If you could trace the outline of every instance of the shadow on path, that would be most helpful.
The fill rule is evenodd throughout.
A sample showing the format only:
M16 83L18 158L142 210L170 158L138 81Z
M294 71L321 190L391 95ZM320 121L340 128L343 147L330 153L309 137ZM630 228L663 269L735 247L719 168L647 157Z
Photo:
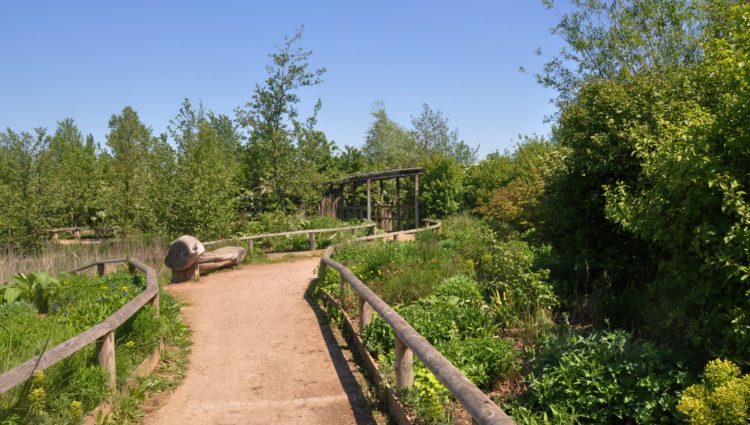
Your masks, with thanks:
M308 304L315 314L321 332L336 372L344 390L347 395L351 410L358 425L364 425L377 424L367 400L363 392L350 367L349 363L341 350L348 349L340 346L338 341L334 335L326 314L320 307L316 300L312 297L311 293L316 281L311 279L310 285L305 293L304 297Z

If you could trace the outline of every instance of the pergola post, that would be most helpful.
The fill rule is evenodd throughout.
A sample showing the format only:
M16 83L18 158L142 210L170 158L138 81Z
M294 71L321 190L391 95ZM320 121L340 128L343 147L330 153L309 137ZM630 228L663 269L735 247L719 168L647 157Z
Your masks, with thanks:
M380 222L381 227L385 229L386 228L385 224L384 205L385 200L384 195L384 181L380 179L379 183L380 187L380 205L379 210L378 219Z
M396 176L396 203L397 225L397 229L395 230L399 231L402 230L401 223L401 216L400 193L400 178Z
M357 186L356 182L352 184L352 217L350 218L354 218L356 213L357 214L356 218L361 218L361 217L358 212L358 204L356 194L356 186Z
M372 181L369 177L367 180L367 219L371 221L371 185Z
M419 228L420 226L419 203L419 174L414 175L415 187L415 228Z
M345 185L340 183L339 187L339 191L341 198L341 206L342 214L341 218L345 220L347 217L346 206L345 193L344 188L345 190Z

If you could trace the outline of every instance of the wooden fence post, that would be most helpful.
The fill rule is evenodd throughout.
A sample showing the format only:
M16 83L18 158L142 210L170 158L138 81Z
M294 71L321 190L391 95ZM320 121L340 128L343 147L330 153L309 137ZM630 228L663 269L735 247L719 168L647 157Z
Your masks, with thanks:
M102 276L104 276L105 272L105 264L103 263L97 263L97 275L101 277Z
M310 250L313 251L316 249L316 240L315 233L311 233L313 232L309 233Z
M152 307L154 310L154 316L155 318L159 318L160 312L160 295L158 291L151 300L150 303Z
M410 387L413 385L414 378L413 365L413 351L403 343L397 334L395 337L395 361L396 383L397 390Z
M358 296L359 304L359 331L361 335L364 331L365 327L371 322L373 312L372 308L365 300L362 296Z
M108 388L112 391L116 390L116 373L115 348L114 329L103 336L96 341L96 345L97 361L100 367L104 368L107 373L107 380Z
M248 248L248 253L251 257L252 258L254 254L254 241L253 239L249 239L247 240Z
M344 277L343 274L339 273L340 279L340 302L342 309L346 310L346 298L345 296L346 282Z

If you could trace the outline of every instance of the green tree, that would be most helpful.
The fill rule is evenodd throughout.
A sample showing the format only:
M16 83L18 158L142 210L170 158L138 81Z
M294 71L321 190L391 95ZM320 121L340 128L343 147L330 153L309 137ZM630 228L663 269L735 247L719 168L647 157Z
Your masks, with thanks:
M478 148L473 149L460 139L459 134L457 129L451 129L448 124L448 119L438 110L433 111L426 102L423 106L423 110L418 117L412 117L412 124L413 128L410 132L417 145L424 155L430 156L436 154L452 157L460 164L466 166L475 162Z
M702 17L692 0L571 0L564 13L555 8L555 0L542 0L546 7L554 11L560 19L551 32L563 39L566 44L557 55L547 62L543 70L536 77L540 83L558 91L560 101L570 101L584 83L593 79L626 79L640 72L656 71L674 66L695 63L701 59L700 37Z
M368 167L368 162L362 150L356 147L346 145L343 150L340 151L336 157L336 170L339 175L349 175L365 171Z
M23 250L36 248L46 235L45 231L48 227L47 218L38 192L41 187L37 161L38 150L46 137L46 131L38 128L34 134L26 133L17 133L8 128L5 132L0 133L0 199L4 200L0 204L0 245L11 248L17 246Z
M391 120L388 116L382 101L378 101L373 105L372 114L374 120L367 132L362 152L369 162L371 169L393 169L413 167L417 166L423 156L420 148L408 130Z
M463 192L462 184L463 178L463 168L453 157L436 154L424 163L425 172L420 181L420 199L424 216L436 218L443 218L456 213L461 209Z
M305 212L317 209L320 198L320 191L324 183L337 176L335 155L336 151L336 146L334 142L328 140L324 132L314 129L317 122L317 113L320 107L319 101L313 114L303 123L295 121L293 136L295 141L294 160L294 167L296 171L291 179L290 193L296 203Z
M176 171L174 175L172 216L173 220L168 224L169 234L176 235L188 233L205 240L209 240L228 236L235 230L239 218L238 196L241 191L239 184L241 172L241 165L238 159L239 145L239 138L228 117L205 112L202 106L195 110L186 98L178 114L170 123L169 132L176 145Z
M125 107L119 115L112 115L109 122L110 132L106 138L110 156L103 156L101 161L106 163L107 171L104 177L106 182L105 199L99 216L102 223L114 225L120 231L126 233L136 231L149 233L164 229L157 224L160 218L156 215L159 198L153 196L153 186L169 183L158 180L153 157L156 143L150 129L141 122L136 111L130 107Z
M463 183L464 187L464 198L463 202L464 206L467 210L473 210L480 204L486 201L492 191L500 187L507 185L514 178L513 171L513 161L508 155L504 155L498 152L492 152L484 159L468 167L465 174Z
M38 156L40 180L39 193L51 226L65 227L70 226L84 226L89 224L94 213L93 209L98 187L96 167L96 149L91 136L85 140L72 119L68 118L59 122L54 134L44 140L44 145Z
M264 85L257 84L251 101L246 104L244 109L237 109L238 121L242 127L248 130L248 144L246 154L246 172L250 187L266 196L273 195L275 203L283 212L287 211L287 198L292 186L293 178L299 170L296 163L295 131L298 115L297 106L301 101L298 92L301 88L312 86L322 83L322 75L326 72L325 68L308 70L308 61L312 53L295 46L302 37L302 29L298 29L292 37L287 37L277 52L270 55L271 63L266 68L268 75Z
M650 291L662 316L661 322L681 335L680 340L708 356L728 356L744 363L750 360L747 354L750 347L750 301L746 283L750 275L750 204L747 193L750 187L750 71L746 68L750 60L750 4L740 3L732 6L716 9L702 45L705 56L703 63L643 84L654 85L655 123L647 132L633 127L633 155L641 162L636 175L626 179L619 179L606 186L606 217L658 250L658 272Z

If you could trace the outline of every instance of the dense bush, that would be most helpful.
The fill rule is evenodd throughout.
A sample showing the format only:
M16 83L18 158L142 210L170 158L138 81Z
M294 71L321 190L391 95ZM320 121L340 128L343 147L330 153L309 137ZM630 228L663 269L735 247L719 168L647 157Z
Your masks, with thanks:
M457 213L461 208L462 194L463 169L456 160L449 156L435 155L424 164L425 172L421 179L420 196L421 210L426 217L441 218Z
M526 407L539 412L547 412L554 417L556 410L576 416L578 422L595 424L608 423L672 423L677 420L675 408L678 393L687 381L688 376L669 350L644 341L634 339L624 331L607 331L581 335L568 331L549 336L544 342L532 363L532 371L527 378L529 389L522 402Z
M492 316L488 314L475 281L467 277L459 276L444 280L437 288L433 296L421 299L415 303L397 308L404 319L478 385L486 387L494 383L505 374L513 369L516 356L510 341L496 338L497 327ZM379 316L364 330L363 337L366 345L370 351L377 355L387 355L393 351L394 335L390 327Z
M497 338L497 326L485 307L484 301L474 280L463 275L444 280L436 289L434 295L421 299L414 303L396 308L399 314L471 380L480 387L488 390L499 380L514 372L517 368L518 353L513 349L513 341ZM406 394L406 398L419 418L427 423L435 423L448 420L449 416L444 404L450 399L450 394L431 372L420 362L416 362L414 387ZM393 331L381 318L377 317L364 329L363 338L368 349L377 356L385 369L392 367L394 338Z
M444 299L436 297L428 297L410 305L397 308L399 314L433 345L455 339L463 339L471 337L491 337L497 332L497 326L492 317L483 311L454 298ZM365 329L363 337L368 348L375 354L385 354L393 349L394 335L390 327L381 318L377 318Z
M549 280L549 272L536 266L536 258L537 254L528 243L516 240L506 242L496 243L488 253L483 256L477 268L477 273L483 289L487 293L502 324L506 327L516 327L525 323L537 323L549 320L552 308L557 305L557 299Z
M750 419L750 375L741 375L739 367L730 361L718 359L708 363L705 367L701 383L689 387L683 392L676 409L684 415L688 423L695 425L746 425Z

